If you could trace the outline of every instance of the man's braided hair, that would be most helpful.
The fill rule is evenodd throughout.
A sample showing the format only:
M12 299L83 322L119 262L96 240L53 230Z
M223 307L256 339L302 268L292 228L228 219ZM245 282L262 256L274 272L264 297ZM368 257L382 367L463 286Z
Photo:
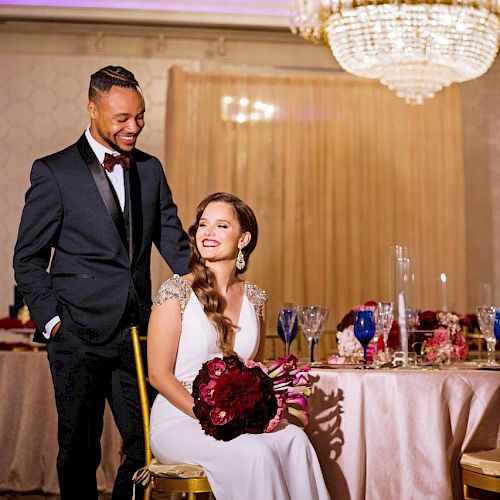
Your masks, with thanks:
M112 86L117 86L125 88L132 88L140 91L140 86L132 73L121 66L106 66L95 73L91 75L89 89L89 100L95 101L99 99L101 93L105 93L109 92Z

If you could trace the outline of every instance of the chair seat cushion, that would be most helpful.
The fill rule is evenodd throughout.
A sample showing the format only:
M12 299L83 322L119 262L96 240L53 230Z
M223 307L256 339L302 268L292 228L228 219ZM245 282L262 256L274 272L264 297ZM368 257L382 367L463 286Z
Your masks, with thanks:
M462 467L465 469L491 476L500 477L500 448L462 454L460 462Z
M139 469L135 472L132 478L133 482L145 486L149 483L152 477L158 477L178 479L205 478L206 476L203 466L191 464L160 464L154 457L150 464Z
M151 474L162 477L197 478L206 477L205 471L203 467L199 465L182 463L178 464L162 464L154 458L148 467Z

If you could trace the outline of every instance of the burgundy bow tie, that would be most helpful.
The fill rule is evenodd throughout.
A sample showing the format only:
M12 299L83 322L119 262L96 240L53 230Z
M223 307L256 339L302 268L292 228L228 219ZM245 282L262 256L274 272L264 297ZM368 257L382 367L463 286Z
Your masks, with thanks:
M114 155L107 153L106 152L103 163L103 167L109 172L113 172L115 165L120 164L124 170L130 169L130 157L122 154Z

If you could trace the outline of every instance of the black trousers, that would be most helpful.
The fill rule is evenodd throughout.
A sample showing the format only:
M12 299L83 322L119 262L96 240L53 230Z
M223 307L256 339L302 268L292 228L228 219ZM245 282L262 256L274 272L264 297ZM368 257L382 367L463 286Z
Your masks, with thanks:
M59 451L57 461L57 470L62 500L92 500L98 498L96 472L101 460L100 440L103 427L104 406L107 399L123 441L124 458L116 476L112 496L112 500L126 500L132 497L132 474L144 464L144 443L142 421L131 338L128 328L121 328L113 338L104 344L99 345L88 343L84 338L64 327L64 323L48 346L48 355L54 387L58 417L58 435ZM142 498L142 488L136 487L136 498Z

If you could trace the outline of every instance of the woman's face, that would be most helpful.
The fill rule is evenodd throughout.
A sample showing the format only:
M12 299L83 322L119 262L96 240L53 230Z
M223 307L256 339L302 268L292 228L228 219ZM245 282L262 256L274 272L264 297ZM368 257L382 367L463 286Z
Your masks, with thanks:
M233 208L230 204L220 201L208 203L200 219L196 235L196 244L201 257L210 262L236 259L237 254L240 247L246 246L250 240L250 232L242 233L240 225L235 215Z

